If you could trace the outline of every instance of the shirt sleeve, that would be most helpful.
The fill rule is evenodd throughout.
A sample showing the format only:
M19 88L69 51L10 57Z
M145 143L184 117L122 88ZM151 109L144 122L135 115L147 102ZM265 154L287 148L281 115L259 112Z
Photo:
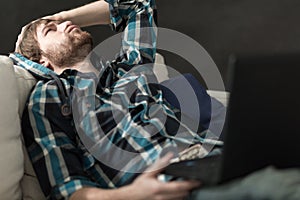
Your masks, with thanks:
M50 199L67 199L77 190L83 187L98 187L89 177L84 170L84 161L82 149L78 148L77 137L72 126L72 118L63 116L61 112L61 103L56 85L51 81L45 84L40 81L37 84L30 97L27 107L24 112L22 120L22 129L26 146L28 152L42 189L45 195Z
M138 64L153 63L155 58L156 48L156 42L157 30L155 20L156 22L156 8L154 0L106 0L110 5L110 11L111 23L113 30L118 31L123 30L122 42L122 46L120 52L117 57L115 61L116 64L124 64L130 66Z

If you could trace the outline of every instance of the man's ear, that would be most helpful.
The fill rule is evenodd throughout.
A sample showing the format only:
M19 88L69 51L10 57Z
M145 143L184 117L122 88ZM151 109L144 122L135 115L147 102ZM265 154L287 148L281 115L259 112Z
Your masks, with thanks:
M39 59L39 64L40 64L48 68L53 70L53 65L52 67L51 63L47 57L43 56L42 55L40 61Z

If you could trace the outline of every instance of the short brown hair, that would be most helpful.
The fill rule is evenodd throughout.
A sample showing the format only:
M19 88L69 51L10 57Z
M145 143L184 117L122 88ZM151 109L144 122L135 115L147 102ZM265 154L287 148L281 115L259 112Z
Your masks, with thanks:
M16 53L22 54L24 56L33 61L38 62L39 62L40 58L41 58L42 52L39 46L39 44L37 40L37 34L36 32L37 28L40 24L44 24L52 20L43 19L39 19L33 22L32 22L25 26L24 30L22 31L20 41L17 48L16 49Z

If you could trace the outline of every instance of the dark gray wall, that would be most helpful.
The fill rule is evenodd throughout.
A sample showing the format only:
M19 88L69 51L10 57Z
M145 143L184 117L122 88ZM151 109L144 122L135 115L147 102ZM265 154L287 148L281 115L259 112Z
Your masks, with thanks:
M157 0L159 11L159 26L173 29L186 34L194 39L206 49L216 63L223 77L226 79L228 57L231 53L246 54L269 54L280 53L299 52L300 48L300 29L299 25L300 13L300 0ZM0 13L1 21L1 27L0 36L1 40L0 53L5 54L13 50L15 40L22 25L33 19L42 16L89 2L88 0L54 0L50 1L42 0L10 0L10 1L0 1L2 12ZM182 72L191 71L192 69L188 62L183 59L179 59L174 55L165 51L161 51L166 57L167 62L170 66L174 66ZM112 34L108 27L93 27L87 30L91 30L97 44Z

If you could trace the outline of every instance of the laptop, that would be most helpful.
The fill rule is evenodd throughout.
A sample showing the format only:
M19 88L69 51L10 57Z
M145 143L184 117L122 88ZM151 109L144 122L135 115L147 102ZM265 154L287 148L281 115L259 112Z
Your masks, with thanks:
M267 56L231 57L229 67L229 86L230 96L225 125L222 133L224 140L224 146L222 155L205 157L206 158L183 161L169 165L164 172L176 178L195 179L201 180L204 186L211 186L217 184L224 183L233 179L244 176L267 166L272 165L278 168L300 167L300 101L299 97L300 89L300 55L270 55Z

